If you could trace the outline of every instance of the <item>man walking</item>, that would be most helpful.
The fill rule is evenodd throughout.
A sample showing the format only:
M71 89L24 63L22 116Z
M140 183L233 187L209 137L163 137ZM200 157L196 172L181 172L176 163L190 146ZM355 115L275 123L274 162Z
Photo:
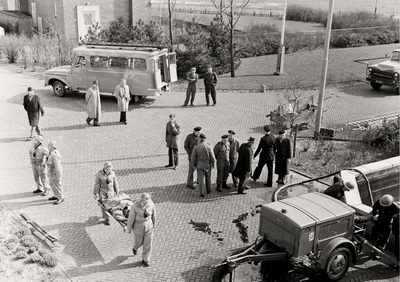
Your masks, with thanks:
M40 112L43 117L44 113L44 110L41 103L40 97L34 94L34 89L33 91L32 87L28 87L28 94L24 96L23 105L27 113L30 126L31 126L31 132L29 138L30 139L34 138L33 137L33 131L35 128L37 135L42 135L39 126L39 122Z
M222 192L221 187L224 188L228 189L230 188L226 183L228 177L229 171L229 158L230 146L228 140L228 135L224 135L221 137L221 141L217 143L214 147L214 153L217 163L217 190L218 192Z
M275 174L278 174L278 178L277 183L280 184L285 184L284 180L285 176L289 174L290 173L291 151L291 146L290 141L289 139L285 137L285 131L281 130L278 134L279 134L278 140L276 142L276 153L275 170Z
M235 170L237 162L238 157L238 153L240 146L240 141L235 138L235 131L233 130L229 130L228 132L228 136L229 136L228 140L230 144L229 159L229 171L232 175L232 180L235 188L237 188L238 184L238 178L233 175L233 171Z
M53 196L48 199L51 200L56 200L53 205L57 205L61 203L65 200L63 193L62 182L61 183L62 173L62 158L60 153L57 148L57 143L54 141L49 141L48 147L50 154L48 160L47 159L48 173L50 182L50 186L53 191Z
M251 188L245 185L246 180L250 177L252 170L253 149L251 148L253 147L255 142L255 138L251 137L248 140L248 142L241 145L238 153L239 155L236 167L233 173L233 175L239 178L238 193L239 194L246 194L243 189L247 189Z
M178 152L179 138L178 137L180 133L180 125L176 122L176 118L175 114L170 114L169 117L170 121L166 124L166 145L168 148L169 163L164 167L171 167L175 170L177 167L179 163Z
M199 183L200 197L204 197L204 184L208 195L211 191L211 172L214 167L215 163L215 158L214 153L210 145L205 142L206 137L202 132L199 137L200 139L198 145L194 147L192 154L192 163L194 168L197 172Z
M275 146L276 141L275 137L270 134L272 129L268 124L263 128L266 132L265 136L260 139L259 145L253 157L256 158L260 152L260 155L258 165L256 168L252 177L254 181L257 181L263 169L264 165L267 165L268 173L267 178L267 182L263 184L268 187L272 187L273 171L273 166Z
M205 94L207 106L209 106L209 95L211 91L211 97L213 101L213 105L214 107L217 103L216 96L216 88L215 88L217 84L217 77L216 73L212 71L212 66L208 66L208 70L204 78Z
M99 82L96 80L94 80L91 87L87 90L85 97L86 103L87 105L88 117L86 120L87 124L90 126L91 119L92 120L94 120L93 126L99 126L99 124L98 124L101 113L100 93L99 92Z
M48 149L43 145L43 141L42 136L36 135L34 139L33 144L29 152L35 181L37 185L37 189L32 193L42 193L43 197L47 195L50 189L47 172L47 167L46 162L49 155Z
M127 229L128 233L131 233L133 229L134 237L134 245L132 251L135 256L139 248L143 246L142 259L142 263L144 267L150 266L149 262L150 262L152 247L153 233L156 226L156 211L154 202L151 200L151 196L147 193L142 193L140 196L140 200L131 207L127 224Z
M113 94L116 96L118 103L118 111L120 111L120 122L126 124L127 124L126 113L128 110L129 103L130 99L130 92L129 87L126 82L127 82L125 78L123 78L120 84L116 86Z
M188 103L190 98L190 102L191 106L194 106L193 102L194 102L196 91L198 76L196 73L196 68L194 67L190 69L192 70L187 74L188 85L186 93L186 99L183 106L187 106Z
M189 167L187 181L187 188L194 189L194 185L193 178L194 170L193 165L191 159L193 149L198 143L199 136L201 132L202 127L197 127L193 128L193 133L189 134L186 138L184 144L185 151L187 152L189 161Z

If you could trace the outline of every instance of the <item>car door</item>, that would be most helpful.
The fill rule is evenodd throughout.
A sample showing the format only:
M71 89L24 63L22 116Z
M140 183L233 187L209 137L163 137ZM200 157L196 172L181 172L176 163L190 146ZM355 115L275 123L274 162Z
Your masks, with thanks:
M72 89L75 90L82 91L86 91L88 83L87 79L87 75L86 60L85 56L77 56L75 60L74 61L73 66L71 69L71 73L69 81Z

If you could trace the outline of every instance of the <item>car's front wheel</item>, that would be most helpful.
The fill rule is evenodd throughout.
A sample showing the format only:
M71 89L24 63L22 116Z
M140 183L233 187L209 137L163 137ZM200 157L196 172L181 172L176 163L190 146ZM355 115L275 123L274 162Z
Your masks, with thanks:
M60 81L55 81L53 84L53 91L56 96L60 97L64 96L65 92L65 84Z
M377 89L375 90L379 90L382 86L382 84L374 82L371 82L370 84L372 88Z
M341 279L347 273L352 257L351 251L346 247L340 247L333 250L329 256L325 267L323 271L323 274L327 281L337 281Z

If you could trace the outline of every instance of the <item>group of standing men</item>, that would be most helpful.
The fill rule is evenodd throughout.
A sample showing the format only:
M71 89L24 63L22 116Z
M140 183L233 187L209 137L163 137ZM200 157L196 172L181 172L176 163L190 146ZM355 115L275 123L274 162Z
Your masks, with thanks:
M289 172L289 167L291 150L290 145L290 140L285 137L285 132L279 132L279 138L276 140L274 136L270 135L271 130L269 126L264 127L268 134L262 138L255 154L253 156L253 149L256 139L251 136L245 144L240 145L240 141L236 139L234 130L229 130L213 148L206 141L206 135L201 132L202 127L198 126L193 129L193 133L187 135L184 144L184 148L188 155L189 163L187 182L187 188L194 189L194 171L197 171L200 196L204 198L204 187L207 194L211 192L211 171L217 166L217 185L216 190L222 193L222 188L227 189L231 188L227 183L228 176L231 174L234 187L238 189L238 194L246 194L245 190L251 188L245 184L246 180L252 175L252 160L261 152L259 164L253 175L253 179L257 180L261 173L263 167L266 163L269 171L268 176L267 186L272 187L272 170L274 157L276 154L276 167L275 171L279 176L277 183L284 184L284 178Z

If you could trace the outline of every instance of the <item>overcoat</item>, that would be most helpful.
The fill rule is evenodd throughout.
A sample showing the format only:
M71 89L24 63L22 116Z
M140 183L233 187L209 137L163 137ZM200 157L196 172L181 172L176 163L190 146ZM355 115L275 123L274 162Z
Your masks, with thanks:
M28 118L30 126L35 126L39 124L39 122L40 112L43 116L44 110L41 103L40 97L36 96L38 95L33 95L31 100L29 100L28 95L28 94L24 96L24 98L23 105L25 110L27 111Z
M286 160L291 158L291 148L290 139L286 138L285 138L281 141L278 137L276 141L275 163L275 173L279 175L288 175L290 172L290 164Z
M166 142L167 142L166 146L169 148L177 149L179 144L179 140L180 128L179 124L176 122L175 123L175 128L172 127L169 121L166 125Z
M266 134L266 135L262 137L254 155L255 158L260 152L260 159L262 159L268 161L273 161L274 159L274 151L276 151L276 139L273 135L269 134Z
M115 87L114 94L116 96L118 103L118 111L123 112L127 112L128 110L129 103L130 99L130 92L128 84L123 87L123 86L119 84Z
M213 150L210 145L203 140L200 140L198 145L195 146L192 153L191 159L193 166L194 167L208 171L215 166L216 159Z
M193 132L186 137L184 144L184 148L188 155L189 159L189 161L191 161L191 157L193 150L193 149L198 143L198 139L197 137Z
M239 155L235 170L234 170L233 174L234 176L239 178L240 179L245 179L246 177L246 173L251 173L252 169L253 150L252 149L250 144L249 143L245 143L240 146L239 151Z
M101 114L100 94L98 89L96 90L92 88L94 87L90 87L87 91L85 97L86 102L87 106L88 116L90 118L95 118L99 119Z
M229 161L230 165L229 170L230 173L234 173L233 172L236 166L238 157L238 153L240 146L240 141L236 139L230 141Z
M119 193L119 186L114 171L110 171L108 175L105 173L103 169L96 174L95 178L95 182L93 192L95 194L99 194L100 201L101 200L103 200L108 198L108 197Z

